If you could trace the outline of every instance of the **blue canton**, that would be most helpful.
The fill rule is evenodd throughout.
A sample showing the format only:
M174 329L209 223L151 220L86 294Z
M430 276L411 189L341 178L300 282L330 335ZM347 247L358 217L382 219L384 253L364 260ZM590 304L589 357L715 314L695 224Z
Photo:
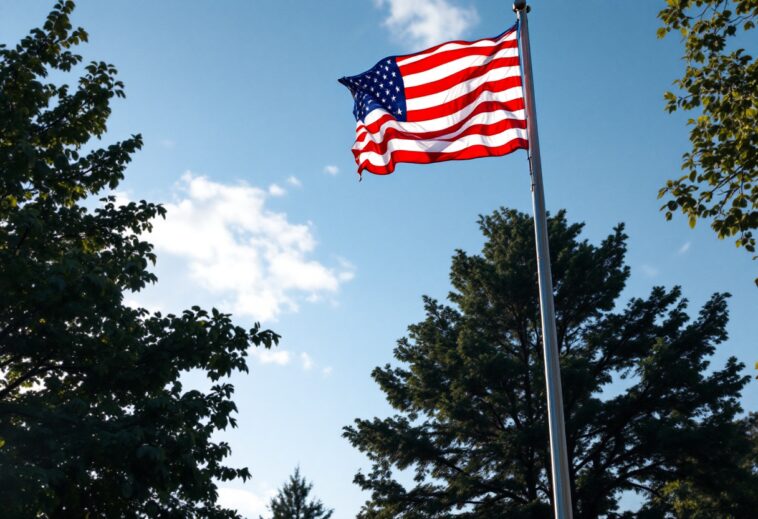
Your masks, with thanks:
M359 75L340 78L339 82L346 86L352 93L354 100L354 106L353 113L357 121L365 121L366 114L377 108L382 108L393 115L399 121L406 121L406 101L404 93L404 83L398 67L394 58L385 58L367 71Z

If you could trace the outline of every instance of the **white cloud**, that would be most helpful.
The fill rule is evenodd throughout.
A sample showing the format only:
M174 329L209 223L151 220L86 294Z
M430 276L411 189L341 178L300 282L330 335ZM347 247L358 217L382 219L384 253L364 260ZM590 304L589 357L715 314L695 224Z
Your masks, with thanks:
M223 487L218 489L218 504L225 508L236 510L244 517L255 519L267 513L267 507L271 499L276 493L273 489L262 490L258 493L243 489Z
M691 242L688 241L683 244L678 251L679 254L685 254L689 250L691 246Z
M338 174L339 172L339 168L335 165L328 165L324 167L323 171L328 174L334 176Z
M258 359L261 364L273 364L281 366L285 366L290 364L292 359L292 353L286 350L274 349L255 348L250 350L252 352L252 356Z
M391 32L393 37L399 41L407 42L414 46L431 46L449 40L458 39L464 35L467 30L478 22L479 18L476 8L459 6L448 0L374 0L375 5L382 8L387 7L389 12L383 23Z
M286 181L287 181L287 183L295 187L302 187L302 183L301 182L297 177L293 176L289 176Z
M252 357L256 359L260 365L291 366L295 359L299 359L299 365L305 371L311 371L318 368L318 365L311 355L306 352L302 352L298 353L280 349L273 349L255 348L250 350ZM332 371L332 367L325 367L320 370L324 376L329 376Z
M103 196L109 196L114 197L114 205L117 207L125 206L132 201L129 191L109 191ZM105 205L101 202L98 203L102 206Z
M341 282L347 282L353 280L355 276L355 266L350 262L344 258L340 257L336 257L340 267L339 278Z
M310 355L304 352L303 351L300 355L300 359L302 364L303 369L307 371L311 370L314 366L314 362Z
M112 193L115 198L114 204L118 207L124 206L130 203L131 201L130 197L128 192L117 191Z
M335 294L353 270L340 265L336 268L330 268L311 258L316 246L311 224L296 224L289 221L286 214L266 209L266 201L271 195L265 190L243 184L232 185L222 184L188 172L182 178L178 187L178 199L165 205L167 212L166 220L158 220L150 237L160 255L173 255L186 262L191 282L228 302L231 312L264 321L274 319L283 311L297 311L299 302L309 297Z
M641 268L642 273L647 277L652 278L658 276L659 272L657 268L647 264L642 264L640 268Z
M176 144L174 140L170 139L161 139L160 144L163 148L168 149L174 149Z
M151 304L146 304L142 302L135 298L128 298L123 300L123 304L126 306L136 310L143 308L147 310L150 314L154 314L158 312L164 313L162 309L159 305Z
M286 192L283 188L278 185L274 183L269 186L268 191L271 196L278 197L285 196Z

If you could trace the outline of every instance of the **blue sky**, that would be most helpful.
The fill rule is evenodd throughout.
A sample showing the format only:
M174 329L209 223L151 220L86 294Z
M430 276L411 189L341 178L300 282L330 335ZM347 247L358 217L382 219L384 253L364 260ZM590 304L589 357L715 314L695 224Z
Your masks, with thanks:
M126 86L128 99L116 102L105 143L140 132L145 140L118 192L121 197L164 202L170 215L156 230L159 284L129 299L148 308L173 312L197 303L234 312L239 323L248 325L259 319L284 336L278 352L251 358L252 374L235 377L240 427L222 435L233 447L232 464L250 466L253 481L226 484L221 499L253 518L298 463L336 519L354 517L365 497L350 481L366 460L340 437L341 428L357 417L385 416L390 410L369 375L372 368L392 361L393 343L422 315L421 294L444 298L448 290L448 263L456 247L475 252L482 242L475 219L503 205L531 213L528 168L524 151L500 158L422 166L400 165L393 176L357 178L350 148L354 130L351 96L335 79L364 71L384 56L409 52L452 38L476 38L497 35L516 21L508 2L458 0L208 1L99 1L80 1L73 21L89 30L90 43L79 50L86 58L115 63ZM586 221L584 237L598 243L618 221L627 223L631 278L620 302L647 294L653 285L682 285L693 312L715 291L732 292L730 340L717 351L716 366L733 354L752 368L756 355L756 263L729 241L719 241L703 222L691 231L682 216L665 223L655 195L665 179L678 175L681 154L687 149L686 115L664 113L662 95L682 70L678 37L656 40L656 12L664 2L564 1L534 2L530 24L547 205L549 210L567 209L569 221ZM0 42L13 43L42 21L53 2L8 0L0 4ZM747 409L758 410L758 392L753 381L742 398Z

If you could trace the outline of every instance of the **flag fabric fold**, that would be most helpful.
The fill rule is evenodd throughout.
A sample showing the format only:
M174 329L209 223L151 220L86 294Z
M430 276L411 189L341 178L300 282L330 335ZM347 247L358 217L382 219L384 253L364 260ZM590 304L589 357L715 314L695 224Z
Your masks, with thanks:
M413 54L385 58L363 74L339 79L353 94L356 137L352 150L360 173L365 170L377 174L390 174L398 163L427 163L505 155L515 150L528 148L525 108L518 49L518 26L514 25L498 37L472 41L453 41Z

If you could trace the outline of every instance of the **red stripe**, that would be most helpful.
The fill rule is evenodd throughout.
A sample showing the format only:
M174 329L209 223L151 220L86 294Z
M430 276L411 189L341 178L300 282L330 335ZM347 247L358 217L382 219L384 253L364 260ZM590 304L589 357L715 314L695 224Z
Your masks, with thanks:
M514 39L501 42L497 45L490 47L468 47L455 49L438 53L418 61L399 66L402 77L426 71L463 57L480 55L483 56L491 56L503 49L518 47L518 41Z
M402 60L415 57L421 55L432 53L438 49L445 45L452 44L469 45L485 41L496 42L513 32L516 28L512 28L496 38L483 38L479 40L471 41L456 40L443 43L422 51L415 53L395 57L396 61Z
M465 118L448 127L441 130L413 133L407 131L407 134L417 140L432 139L459 130L471 118L481 113L503 110L511 112L516 112L525 108L523 97L506 102L490 101L478 104L471 113ZM361 131L367 131L373 134L379 133L381 128L387 121L395 119L390 115L386 113L376 121L366 126L361 126L356 129L357 136L361 135Z
M380 175L385 175L393 172L397 163L413 163L422 164L454 160L464 160L483 157L500 156L508 154L518 149L528 149L527 139L516 138L498 147L489 147L482 145L474 145L453 153L437 152L397 151L391 155L389 163L385 165L373 165L367 159L358 165L358 174L364 170Z
M490 124L477 124L471 126L455 137L447 139L440 139L450 142L454 142L463 137L476 134L487 136L491 136L499 134L511 129L517 128L526 129L526 120L506 119ZM392 139L419 140L415 135L392 128L388 128L384 133L381 142L369 141L359 150L352 150L355 155L366 152L373 152L383 155L386 151ZM431 140L427 138L422 140Z
M508 57L506 58L498 58L484 65L467 68L439 80L411 87L405 87L405 93L406 99L411 99L433 94L449 89L464 81L479 77L497 68L506 67L519 66L519 57Z
M521 79L518 75L514 77L508 77L497 81L487 82L459 97L448 102L439 104L429 108L408 111L406 121L413 122L426 121L452 115L473 103L485 92L502 92L521 85Z
M383 125L387 122L395 119L392 115L388 114L384 114L378 119L367 127L366 125L361 125L356 127L356 142L361 140L363 136L370 131L372 133L377 133Z

